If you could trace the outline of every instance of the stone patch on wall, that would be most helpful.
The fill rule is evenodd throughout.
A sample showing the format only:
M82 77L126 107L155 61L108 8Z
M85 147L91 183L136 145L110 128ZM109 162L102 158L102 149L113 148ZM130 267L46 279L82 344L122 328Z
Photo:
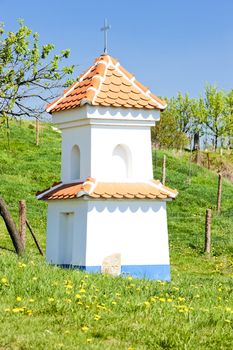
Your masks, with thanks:
M104 258L102 263L101 272L105 274L109 274L115 276L119 276L121 273L121 254L117 253L113 254Z

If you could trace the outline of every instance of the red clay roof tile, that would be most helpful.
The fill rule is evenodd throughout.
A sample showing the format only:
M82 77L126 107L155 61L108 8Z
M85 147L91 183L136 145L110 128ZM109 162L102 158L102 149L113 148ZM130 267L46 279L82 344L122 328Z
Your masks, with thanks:
M103 77L105 73L106 67L106 65L100 62L97 66L96 70L95 71L96 74L99 74Z
M100 105L105 106L123 107L127 108L158 109L163 110L166 106L166 102L160 99L152 93L138 81L134 79L132 74L128 72L113 58L105 54L95 60L94 65L87 70L84 74L80 75L80 80L64 91L64 95L48 105L46 110L50 113L79 107L86 103L96 106Z
M133 74L129 73L124 67L120 66L119 67L120 71L125 75L128 77L126 78L132 79L134 77Z
M114 86L121 86L122 84L122 79L117 77L112 77L112 81L111 79L112 83L111 87Z
M113 92L118 93L120 92L120 86L118 85L111 84L110 89L109 87L109 92Z
M100 198L109 199L113 198L118 199L173 199L178 195L177 191L164 186L159 182L153 180L143 183L132 183L128 182L122 183L118 183L98 182L92 178L87 178L86 181L78 183L63 184L61 183L56 184L49 189L37 193L37 199L48 200L75 199L84 196L91 198Z

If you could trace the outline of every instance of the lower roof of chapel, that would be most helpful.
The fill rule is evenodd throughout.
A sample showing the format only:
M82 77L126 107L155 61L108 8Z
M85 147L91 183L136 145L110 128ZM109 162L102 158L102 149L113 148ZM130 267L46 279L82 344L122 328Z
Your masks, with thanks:
M178 193L177 190L175 190L163 185L159 180L151 180L143 182L99 182L95 179L89 177L85 181L66 183L59 182L53 184L50 188L37 193L37 198L41 200L56 200L75 199L85 197L92 199L142 199L162 200L175 199Z

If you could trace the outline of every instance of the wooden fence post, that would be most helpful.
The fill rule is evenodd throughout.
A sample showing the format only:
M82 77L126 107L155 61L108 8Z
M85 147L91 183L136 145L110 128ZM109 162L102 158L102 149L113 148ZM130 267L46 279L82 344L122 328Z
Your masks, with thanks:
M195 150L195 163L200 165L201 163L201 158L200 151L199 147L196 147Z
M207 166L210 171L210 156L208 151L207 153Z
M42 256L44 255L42 248L41 248L39 243L36 237L30 224L26 218L26 224L30 232L37 247L39 251Z
M210 254L211 250L211 225L212 211L211 209L207 209L206 212L205 230L205 247L204 249L205 253Z
M162 184L165 185L166 179L166 155L164 155L163 158L162 174Z
M218 179L218 186L217 201L217 213L220 214L221 210L221 203L222 187L222 174L219 174Z
M26 236L26 202L25 200L21 200L20 202L19 200L19 234L22 244L25 250Z
M11 238L13 244L18 255L22 255L24 252L24 248L22 243L18 232L14 221L11 216L10 212L9 212L6 204L2 197L1 199L0 197L0 215L2 216L5 223L7 229Z
M39 121L38 117L36 117L36 146L40 145L39 144L39 132L40 128Z

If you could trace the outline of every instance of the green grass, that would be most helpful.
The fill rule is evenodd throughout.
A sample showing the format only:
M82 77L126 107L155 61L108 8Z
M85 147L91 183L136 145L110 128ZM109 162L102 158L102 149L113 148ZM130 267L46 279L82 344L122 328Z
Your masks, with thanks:
M167 185L179 189L179 195L176 201L168 204L169 233L171 256L172 282L168 283L126 278L113 278L105 275L87 274L83 272L62 269L45 264L44 260L38 253L28 233L27 238L27 255L20 259L14 254L6 249L12 249L12 245L1 219L0 224L0 301L0 349L136 349L175 349L179 350L214 349L231 349L233 341L233 205L233 185L225 180L223 184L222 215L215 214L217 185L217 174L187 162L186 157L167 151ZM46 203L35 200L35 192L48 186L59 178L60 166L60 135L54 132L49 125L44 125L41 134L41 143L39 147L35 147L35 130L28 121L21 124L12 124L10 150L8 149L4 130L0 130L0 195L5 198L15 219L18 220L18 200L26 198L28 217L44 249L45 247ZM203 254L205 212L207 207L212 207L214 212L212 231L212 254L210 258ZM155 177L160 178L163 152L154 152Z
M164 152L156 152L154 155L154 169L155 177L161 178L162 158L164 153L167 155L167 184L172 187L178 189L179 195L176 201L168 206L168 211L170 235L170 240L174 247L179 251L188 247L194 248L199 254L203 249L203 245L205 217L205 212L207 208L212 208L213 217L212 228L212 237L213 255L233 255L233 184L227 180L223 180L222 205L222 210L220 216L216 214L218 175L214 172L208 170L195 164L187 162L187 155L179 156L179 153Z

